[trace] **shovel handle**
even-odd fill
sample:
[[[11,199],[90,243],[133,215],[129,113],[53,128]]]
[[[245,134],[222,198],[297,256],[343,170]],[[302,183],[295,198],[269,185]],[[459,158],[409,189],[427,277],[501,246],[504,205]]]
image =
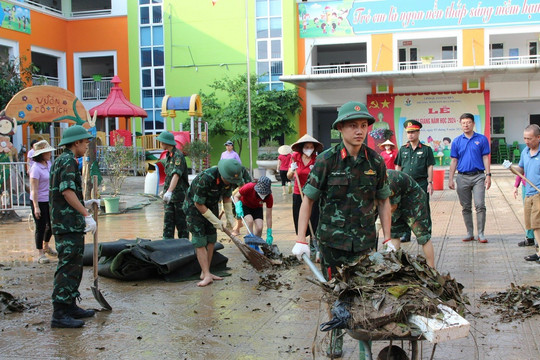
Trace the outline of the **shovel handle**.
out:
[[[312,225],[310,217],[308,220],[308,224],[311,234],[316,251],[319,251],[318,245]],[[297,172],[294,176],[296,180],[302,200],[303,202],[304,196],[301,185],[299,179]]]
[[[98,277],[98,209],[99,211],[97,203],[93,203],[93,217],[96,223],[96,229],[93,235],[93,272],[94,280],[96,281]],[[97,200],[98,192],[97,190],[98,186],[98,177],[94,174],[92,184],[92,198]]]
[[[307,254],[303,253],[302,256],[303,261],[307,264],[310,269],[317,279],[318,280],[323,283],[326,283],[327,281],[324,277],[320,270],[317,267],[310,259],[307,255]]]

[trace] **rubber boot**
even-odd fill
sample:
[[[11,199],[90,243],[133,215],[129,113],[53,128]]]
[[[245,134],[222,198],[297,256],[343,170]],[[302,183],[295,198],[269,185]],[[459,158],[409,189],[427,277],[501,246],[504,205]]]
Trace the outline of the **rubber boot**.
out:
[[[68,310],[70,305],[61,303],[53,302],[53,313],[51,323],[51,328],[79,328],[84,325],[84,321],[75,319],[69,315]]]
[[[73,304],[70,304],[68,309],[67,312],[72,318],[77,319],[86,318],[94,316],[95,312],[94,310],[86,310],[79,307],[76,303],[76,299],[74,299],[72,303]]]
[[[467,237],[470,238],[474,237],[474,232],[473,217],[472,213],[468,212],[469,213],[462,212],[463,217],[464,221],[467,231]]]
[[[338,358],[342,357],[343,341],[343,337],[342,330],[340,329],[335,329],[331,331],[331,338],[330,343],[327,350],[327,357],[332,358]]]

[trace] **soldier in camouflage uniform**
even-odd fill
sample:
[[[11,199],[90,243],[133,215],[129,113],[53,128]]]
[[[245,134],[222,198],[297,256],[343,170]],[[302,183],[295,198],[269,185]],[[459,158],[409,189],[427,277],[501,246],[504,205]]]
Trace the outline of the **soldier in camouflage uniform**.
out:
[[[410,176],[403,172],[392,170],[387,170],[387,174],[391,192],[390,201],[392,212],[391,242],[396,250],[400,248],[400,237],[404,232],[412,230],[416,237],[418,244],[423,246],[423,250],[427,261],[430,266],[434,268],[434,251],[431,239],[431,223],[429,215],[429,211],[426,205],[426,194],[415,180]]]
[[[325,276],[330,277],[337,267],[343,264],[355,261],[360,256],[376,248],[377,244],[375,229],[375,222],[378,214],[380,216],[385,239],[390,238],[391,215],[389,198],[390,193],[384,160],[379,154],[363,144],[370,125],[376,122],[363,103],[351,101],[343,105],[339,110],[337,119],[333,124],[333,129],[340,131],[343,139],[341,143],[325,151],[319,155],[303,189],[304,197],[300,210],[297,241],[292,251],[299,259],[305,252],[309,257],[310,249],[305,236],[313,204],[318,198],[320,203],[320,218],[316,233],[321,253],[321,267]],[[339,330],[333,330],[327,356],[341,357],[343,340]]]
[[[162,160],[165,166],[165,172],[166,176],[164,184],[165,193],[163,197],[164,203],[164,218],[163,239],[174,239],[175,227],[178,233],[178,238],[188,238],[189,234],[187,228],[186,217],[182,208],[184,202],[186,191],[189,186],[186,161],[182,153],[177,149],[173,134],[167,131],[163,131],[156,139],[161,142],[161,148],[167,151],[166,159]]]
[[[243,181],[242,175],[244,167],[237,161],[233,159],[224,159],[219,161],[218,166],[207,169],[196,176],[189,187],[186,199],[183,208],[187,218],[188,229],[192,236],[191,240],[196,250],[196,255],[202,270],[201,280],[197,285],[202,287],[222,278],[211,273],[210,268],[215,244],[217,240],[217,229],[222,230],[225,225],[217,216],[219,200],[223,200],[223,206],[227,221],[231,228],[235,222],[231,196],[234,188]]]
[[[66,146],[65,150],[54,162],[51,168],[50,179],[50,208],[52,231],[55,237],[56,247],[58,254],[58,263],[54,278],[54,287],[52,296],[53,308],[51,327],[68,328],[82,327],[84,323],[80,318],[90,317],[94,315],[94,310],[84,310],[77,306],[76,300],[80,295],[78,289],[82,278],[83,266],[84,236],[85,232],[96,232],[96,223],[85,207],[89,207],[98,200],[89,200],[83,203],[82,182],[76,158],[83,156],[88,148],[90,135],[82,126],[76,125],[64,130],[60,144]]]

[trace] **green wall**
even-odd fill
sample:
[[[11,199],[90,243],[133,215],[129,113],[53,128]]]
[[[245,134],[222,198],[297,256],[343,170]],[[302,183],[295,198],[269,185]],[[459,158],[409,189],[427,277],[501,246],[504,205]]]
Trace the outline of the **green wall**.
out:
[[[173,97],[190,96],[201,91],[210,92],[209,84],[226,76],[233,77],[246,72],[246,37],[245,0],[220,0],[213,7],[211,1],[165,1],[163,3],[163,17],[165,52],[165,74],[166,94]],[[140,105],[140,86],[138,32],[138,2],[129,2],[128,9],[131,100]],[[284,74],[296,74],[296,3],[287,0],[283,0],[283,37]],[[256,71],[255,10],[255,1],[249,0],[248,8],[249,14],[249,34],[250,70],[253,75]],[[221,152],[225,150],[223,144],[228,138],[210,133],[209,138],[212,146],[211,163],[215,165],[219,159]],[[179,123],[188,117],[187,112],[178,112],[175,121],[175,129],[179,129]],[[241,155],[243,164],[248,166],[249,156],[246,146]],[[254,163],[257,155],[257,139],[254,138],[252,147]],[[292,136],[286,140],[296,141],[297,136]],[[171,118],[167,118],[167,125],[170,130]],[[293,85],[285,84],[289,89]]]

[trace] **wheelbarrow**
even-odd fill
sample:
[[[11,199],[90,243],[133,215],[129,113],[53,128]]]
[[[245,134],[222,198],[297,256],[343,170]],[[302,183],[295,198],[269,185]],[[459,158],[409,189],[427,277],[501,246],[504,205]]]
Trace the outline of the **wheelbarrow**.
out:
[[[378,331],[366,330],[361,328],[345,329],[348,335],[354,339],[359,341],[359,360],[373,360],[371,345],[372,341],[390,341],[390,346],[381,351],[394,350],[393,342],[400,341],[402,348],[405,341],[409,341],[411,350],[410,357],[400,348],[397,350],[401,350],[403,355],[402,359],[419,360],[418,341],[427,340],[434,344],[432,350],[430,359],[434,359],[433,358],[437,343],[469,336],[470,323],[450,308],[442,304],[438,306],[440,312],[438,318],[429,318],[415,314],[409,316],[408,320],[411,330],[410,334],[403,336],[389,335],[388,331]],[[305,253],[301,257],[309,267],[319,282],[325,283],[326,280],[321,272]]]

